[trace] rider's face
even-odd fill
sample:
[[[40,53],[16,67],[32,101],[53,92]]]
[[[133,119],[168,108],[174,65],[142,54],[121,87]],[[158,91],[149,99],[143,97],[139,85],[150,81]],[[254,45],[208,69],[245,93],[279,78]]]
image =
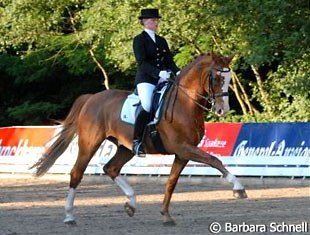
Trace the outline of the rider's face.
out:
[[[159,23],[159,19],[157,18],[151,18],[147,19],[144,19],[143,22],[144,27],[153,31],[156,31],[158,27]]]

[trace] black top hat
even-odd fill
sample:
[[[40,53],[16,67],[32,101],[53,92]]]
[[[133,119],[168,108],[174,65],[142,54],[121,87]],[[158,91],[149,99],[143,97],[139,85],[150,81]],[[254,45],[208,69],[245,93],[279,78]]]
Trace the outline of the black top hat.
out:
[[[142,9],[141,11],[141,15],[137,18],[141,19],[156,18],[161,18],[161,16],[159,16],[159,10],[157,9]]]

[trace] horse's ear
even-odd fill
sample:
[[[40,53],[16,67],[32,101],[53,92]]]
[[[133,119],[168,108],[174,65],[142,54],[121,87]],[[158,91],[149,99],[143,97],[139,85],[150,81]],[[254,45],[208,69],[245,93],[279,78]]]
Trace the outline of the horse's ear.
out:
[[[235,53],[231,54],[230,56],[226,57],[226,60],[227,64],[231,64],[230,63],[235,56],[237,54]]]

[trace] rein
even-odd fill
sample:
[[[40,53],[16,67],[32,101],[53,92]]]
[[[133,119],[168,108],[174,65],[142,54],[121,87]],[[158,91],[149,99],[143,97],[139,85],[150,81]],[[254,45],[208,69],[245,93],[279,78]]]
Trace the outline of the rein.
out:
[[[210,99],[210,95],[209,97],[206,97],[196,92],[196,93],[198,96],[199,97],[206,101],[210,104],[211,104],[211,108],[207,108],[207,107],[201,104],[195,99],[190,96],[186,90],[186,89],[181,86],[175,82],[172,83],[176,86],[174,87],[176,87],[180,90],[188,97],[198,106],[204,110],[209,112],[210,110],[211,112],[215,103],[215,99]]]

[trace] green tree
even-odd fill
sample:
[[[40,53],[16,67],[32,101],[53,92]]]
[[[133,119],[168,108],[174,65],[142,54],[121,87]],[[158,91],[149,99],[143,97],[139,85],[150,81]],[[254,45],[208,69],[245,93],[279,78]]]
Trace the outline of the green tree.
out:
[[[178,65],[182,68],[197,55],[209,51],[215,51],[226,55],[236,53],[232,66],[234,72],[230,89],[233,111],[226,118],[218,119],[207,114],[206,120],[247,121],[309,121],[309,78],[309,44],[310,26],[308,2],[304,0],[299,1],[287,0],[251,0],[247,1],[223,0],[199,0],[178,2],[171,0],[127,0],[122,2],[114,0],[52,0],[48,1],[30,0],[0,0],[0,64],[1,78],[0,82],[1,114],[0,121],[1,125],[41,123],[46,119],[63,117],[75,98],[82,93],[91,92],[112,88],[132,89],[135,64],[132,49],[132,38],[142,30],[137,19],[141,8],[158,7],[162,16],[159,33],[167,38]]]
[[[0,4],[0,36],[1,34],[0,47],[2,52],[1,59],[0,68],[3,75],[3,88],[4,92],[2,97],[4,106],[1,108],[3,119],[9,124],[13,123],[24,124],[38,124],[47,119],[53,117],[62,116],[77,96],[85,92],[94,92],[99,91],[98,80],[84,78],[99,77],[96,70],[96,65],[90,55],[88,47],[81,43],[75,35],[71,19],[70,11],[77,11],[81,6],[75,1],[51,1],[45,2],[30,0],[23,1],[10,1]],[[4,81],[9,79],[9,84]],[[14,90],[18,92],[12,92]]]

